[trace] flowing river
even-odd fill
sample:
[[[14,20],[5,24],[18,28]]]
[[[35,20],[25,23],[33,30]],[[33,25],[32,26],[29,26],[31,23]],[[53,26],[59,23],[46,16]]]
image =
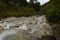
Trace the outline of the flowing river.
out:
[[[5,39],[8,36],[16,35],[17,33],[19,33],[19,29],[20,31],[23,30],[23,31],[27,31],[29,33],[29,36],[30,34],[34,34],[40,37],[44,35],[51,35],[52,34],[52,30],[49,24],[47,22],[45,15],[42,15],[42,16],[31,16],[31,17],[18,17],[17,19],[16,17],[5,18],[5,19],[3,19],[0,21],[0,31],[2,29],[3,31],[0,32],[0,40],[5,40]],[[22,32],[23,33],[23,32]],[[25,32],[24,33],[25,33]],[[27,35],[28,35],[28,34]]]

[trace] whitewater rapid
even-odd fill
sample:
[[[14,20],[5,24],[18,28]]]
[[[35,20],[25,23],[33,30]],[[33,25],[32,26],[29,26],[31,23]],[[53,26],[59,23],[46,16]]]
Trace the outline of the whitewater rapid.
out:
[[[16,34],[16,30],[7,30],[0,33],[0,40],[4,40],[7,36]]]
[[[30,33],[36,33],[37,31],[37,34],[42,35],[46,35],[51,34],[51,28],[49,24],[47,22],[45,15],[41,16],[37,16],[39,17],[34,16],[30,17],[18,17],[20,18],[13,17],[0,20],[3,22],[0,22],[0,27],[2,27],[4,31],[0,32],[0,40],[4,40],[7,36],[14,35],[17,33],[17,30],[24,30]]]

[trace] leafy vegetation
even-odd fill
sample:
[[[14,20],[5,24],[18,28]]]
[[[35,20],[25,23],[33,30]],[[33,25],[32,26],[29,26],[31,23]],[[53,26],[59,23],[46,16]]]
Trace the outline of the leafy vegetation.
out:
[[[34,1],[30,1],[29,3],[25,0],[0,0],[0,17],[2,18],[14,16],[18,17],[19,16],[29,16],[36,15],[36,11],[37,13],[40,9],[40,3],[38,2],[34,3]],[[32,3],[31,4],[31,2],[32,2]]]
[[[10,17],[15,16],[17,17],[22,16],[27,16],[38,15],[45,14],[49,22],[56,23],[60,23],[60,0],[52,0],[44,5],[41,6],[39,2],[36,1],[38,0],[33,1],[35,0],[30,0],[29,4],[26,0],[0,0],[0,18]],[[34,2],[35,2],[35,3],[34,4]]]
[[[60,23],[60,0],[51,0],[51,1],[41,7],[41,13],[44,13],[47,17],[48,21],[54,23]]]

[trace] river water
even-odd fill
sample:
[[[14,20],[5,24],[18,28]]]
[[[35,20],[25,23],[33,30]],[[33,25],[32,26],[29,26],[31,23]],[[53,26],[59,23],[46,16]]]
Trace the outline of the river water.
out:
[[[17,34],[18,29],[19,30],[23,30],[26,31],[31,34],[33,33],[34,34],[38,36],[39,35],[40,36],[44,35],[48,35],[52,34],[52,30],[50,26],[47,22],[45,15],[41,15],[43,16],[37,16],[25,17],[17,17],[19,18],[14,17],[6,18],[1,20],[0,23],[0,31],[1,29],[4,30],[0,32],[0,40],[4,40],[7,36],[9,36]]]

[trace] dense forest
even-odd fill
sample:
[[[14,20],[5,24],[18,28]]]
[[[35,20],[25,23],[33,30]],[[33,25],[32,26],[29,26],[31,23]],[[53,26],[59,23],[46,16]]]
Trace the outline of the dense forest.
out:
[[[47,19],[51,22],[56,23],[60,23],[60,0],[51,0],[51,1],[41,7],[41,13],[44,13],[47,17]]]
[[[26,0],[0,0],[0,17],[4,17],[2,18],[6,17],[17,16],[29,16],[33,15],[39,11],[40,9],[40,3],[36,1],[34,4],[34,1],[30,0],[29,4]],[[4,14],[5,14],[5,15],[4,16]]]
[[[18,17],[23,16],[27,16],[40,15],[46,15],[47,18],[49,22],[58,23],[60,23],[60,0],[50,0],[50,2],[46,3],[46,4],[41,6],[39,2],[36,1],[38,0],[30,0],[30,2],[28,2],[25,0],[0,0],[0,18],[3,18],[15,16]]]

